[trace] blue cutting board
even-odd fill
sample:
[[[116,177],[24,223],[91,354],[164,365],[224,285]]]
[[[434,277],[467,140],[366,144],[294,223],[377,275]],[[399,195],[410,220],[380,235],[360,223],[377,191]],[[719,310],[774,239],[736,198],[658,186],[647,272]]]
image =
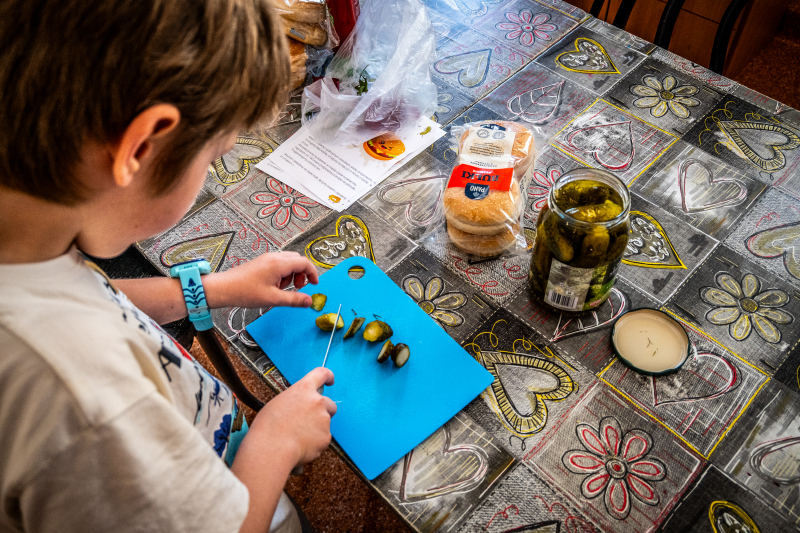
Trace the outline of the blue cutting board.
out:
[[[334,335],[326,366],[335,373],[335,385],[325,388],[325,395],[338,403],[338,412],[331,420],[331,434],[368,479],[372,480],[438,429],[492,383],[493,377],[456,342],[376,265],[367,259],[358,257],[345,260],[322,276],[318,285],[304,287],[301,292],[326,294],[327,302],[321,313],[308,308],[274,308],[245,328],[290,383],[295,383],[313,369],[321,365],[330,336],[315,325],[315,319],[323,313],[336,312],[340,302],[345,326]],[[395,344],[402,342],[410,346],[411,356],[402,368],[395,367],[391,359],[379,365],[375,360],[383,342],[369,342],[363,339],[364,326],[354,337],[343,340],[343,336],[354,317],[353,310],[366,319],[365,326],[377,315],[391,326],[394,333],[391,339]],[[362,267],[366,273],[359,279],[352,279],[347,271],[354,266]]]

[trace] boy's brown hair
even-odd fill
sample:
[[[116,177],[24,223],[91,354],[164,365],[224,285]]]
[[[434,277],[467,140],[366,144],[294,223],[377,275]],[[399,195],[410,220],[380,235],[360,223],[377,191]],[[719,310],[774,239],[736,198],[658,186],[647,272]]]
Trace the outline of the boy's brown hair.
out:
[[[0,4],[0,185],[61,204],[78,204],[85,196],[73,174],[86,141],[114,142],[137,115],[149,107],[163,102],[177,106],[182,119],[172,135],[171,143],[157,163],[154,193],[165,192],[210,139],[239,127],[249,128],[276,115],[288,92],[289,60],[283,33],[268,0],[3,0]]]

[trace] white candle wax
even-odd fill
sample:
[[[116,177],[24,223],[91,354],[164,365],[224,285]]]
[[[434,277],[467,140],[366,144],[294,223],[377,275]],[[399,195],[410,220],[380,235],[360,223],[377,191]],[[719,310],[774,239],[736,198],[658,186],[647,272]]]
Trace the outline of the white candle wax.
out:
[[[641,309],[624,314],[616,323],[612,341],[619,354],[635,367],[645,371],[654,373],[661,372],[675,368],[688,356],[689,340],[687,334],[679,324],[659,311],[647,309]]]

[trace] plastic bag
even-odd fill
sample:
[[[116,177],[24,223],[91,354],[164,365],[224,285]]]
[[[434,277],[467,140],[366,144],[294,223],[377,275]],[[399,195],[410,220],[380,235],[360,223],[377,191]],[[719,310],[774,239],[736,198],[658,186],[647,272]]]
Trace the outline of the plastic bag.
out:
[[[457,147],[458,156],[448,181],[442,200],[449,241],[462,251],[476,257],[487,257],[524,252],[528,249],[522,223],[527,200],[527,192],[537,151],[532,132],[527,128],[515,122],[496,120],[471,123],[451,129],[451,140]]]
[[[435,59],[435,36],[425,8],[419,0],[368,0],[364,4],[355,29],[337,52],[327,70],[325,78],[314,83],[303,92],[303,124],[309,126],[314,137],[322,142],[337,145],[361,143],[384,133],[392,133],[400,137],[412,134],[420,117],[433,114],[436,105],[437,91],[430,77],[429,66]]]
[[[280,17],[285,33],[292,38],[307,45],[329,50],[339,45],[339,39],[331,23],[328,9],[325,0],[270,0],[273,6]]]
[[[285,33],[289,36],[289,48],[292,65],[291,70],[292,74],[291,88],[295,89],[311,81],[311,77],[317,77],[321,76],[327,63],[334,55],[332,49],[339,45],[339,38],[331,22],[330,14],[325,0],[272,0],[272,4],[279,16]]]

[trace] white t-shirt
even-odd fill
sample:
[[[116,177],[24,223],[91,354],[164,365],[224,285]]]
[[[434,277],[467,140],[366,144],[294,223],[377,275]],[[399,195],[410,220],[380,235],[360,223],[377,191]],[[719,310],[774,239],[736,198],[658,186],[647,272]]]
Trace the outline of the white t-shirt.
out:
[[[14,531],[37,532],[238,532],[248,510],[248,490],[224,464],[230,433],[247,427],[229,389],[203,369],[185,350],[115,288],[99,270],[91,268],[74,248],[62,257],[36,264],[0,265],[0,532]],[[284,493],[270,531],[299,531],[299,519]]]

